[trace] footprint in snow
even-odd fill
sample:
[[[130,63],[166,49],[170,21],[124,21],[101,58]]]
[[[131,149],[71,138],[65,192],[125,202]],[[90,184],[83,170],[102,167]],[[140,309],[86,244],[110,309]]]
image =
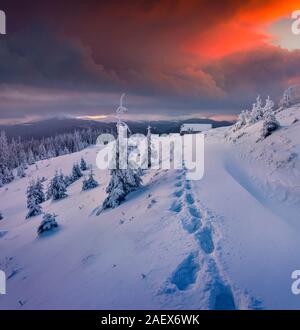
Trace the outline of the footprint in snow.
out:
[[[191,205],[195,203],[193,202],[195,202],[193,197],[192,194],[188,193],[186,195],[186,200],[187,204]]]
[[[193,206],[191,207],[188,208],[188,209],[191,216],[195,217],[200,219],[201,217],[202,219],[200,211],[196,208]]]
[[[233,295],[230,287],[221,282],[217,281],[214,284],[212,291],[211,302],[211,306],[213,310],[236,310],[236,308]]]
[[[179,198],[183,195],[183,190],[181,189],[178,190],[173,193],[173,196]]]
[[[182,227],[190,234],[194,233],[201,227],[201,223],[200,219],[194,217],[188,218],[189,217],[185,217],[181,219]]]
[[[170,208],[170,211],[172,211],[176,213],[177,213],[181,212],[182,208],[182,204],[178,201],[173,201],[173,202]]]
[[[170,280],[172,284],[173,284],[180,290],[187,290],[190,286],[196,282],[197,274],[200,268],[199,265],[196,260],[197,254],[195,253],[190,253],[189,256],[184,259],[178,266],[172,275]]]
[[[211,229],[206,227],[207,228],[204,228],[200,231],[195,234],[195,237],[199,245],[203,251],[207,254],[211,254],[214,250],[215,249],[212,237],[212,233]]]

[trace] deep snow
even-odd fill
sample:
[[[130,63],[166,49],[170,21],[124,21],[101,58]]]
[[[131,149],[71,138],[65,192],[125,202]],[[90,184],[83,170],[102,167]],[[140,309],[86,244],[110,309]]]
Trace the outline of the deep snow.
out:
[[[38,162],[38,169],[34,164],[26,170],[27,176],[0,188],[0,209],[5,217],[0,222],[0,267],[7,275],[7,295],[0,295],[0,309],[78,309],[205,309],[300,308],[300,297],[291,293],[291,272],[300,267],[299,251],[300,215],[300,132],[300,108],[295,106],[279,113],[277,117],[282,127],[262,142],[256,142],[261,123],[255,124],[235,134],[227,128],[214,129],[207,133],[205,145],[205,177],[199,181],[186,181],[184,170],[149,170],[143,177],[143,187],[130,195],[118,208],[106,211],[97,216],[92,211],[99,206],[106,196],[105,189],[109,180],[109,172],[97,170],[95,164],[97,148],[93,147],[76,153]],[[82,156],[94,168],[95,178],[101,185],[93,190],[81,191],[83,177],[68,188],[68,197],[57,202],[48,201],[42,204],[43,211],[57,214],[59,229],[38,239],[36,232],[43,216],[26,219],[26,204],[25,191],[31,177],[46,177],[45,187],[57,169],[62,169],[65,174],[70,174],[73,162],[79,162]]]

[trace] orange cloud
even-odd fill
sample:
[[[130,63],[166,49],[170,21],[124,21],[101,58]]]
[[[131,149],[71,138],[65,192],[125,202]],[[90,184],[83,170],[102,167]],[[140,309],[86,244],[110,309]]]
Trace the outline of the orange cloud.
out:
[[[222,21],[222,13],[217,13],[220,17],[220,22],[214,26],[210,26],[207,30],[202,31],[190,42],[186,46],[186,50],[203,57],[212,59],[221,58],[236,52],[245,51],[265,45],[267,43],[272,44],[276,37],[268,33],[267,29],[272,23],[285,17],[289,17],[294,10],[300,7],[299,1],[293,1],[285,2],[276,0],[262,1],[255,1],[245,2],[245,5],[240,7],[233,15],[226,20]]]

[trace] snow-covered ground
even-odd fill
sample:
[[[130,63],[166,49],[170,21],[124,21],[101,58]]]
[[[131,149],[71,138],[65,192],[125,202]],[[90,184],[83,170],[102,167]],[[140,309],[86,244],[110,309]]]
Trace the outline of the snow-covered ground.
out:
[[[7,295],[0,295],[0,309],[207,309],[251,309],[256,308],[271,309],[300,308],[300,297],[291,293],[291,273],[300,267],[300,160],[300,108],[295,106],[276,115],[282,127],[263,141],[256,142],[261,123],[255,124],[236,134],[225,128],[208,131],[205,144],[205,177],[199,181],[186,181],[184,170],[149,170],[143,177],[143,187],[128,196],[127,200],[115,209],[106,211],[97,216],[92,211],[102,203],[106,195],[105,190],[109,180],[109,172],[96,169],[96,147],[86,149],[80,152],[38,162],[26,170],[27,176],[0,188],[0,209],[5,217],[0,222],[0,268],[7,274]],[[79,161],[82,155],[94,168],[95,176],[100,185],[95,189],[81,192],[82,180],[73,183],[68,189],[68,197],[57,202],[47,201],[42,204],[43,211],[57,214],[59,229],[51,234],[38,238],[36,231],[43,217],[37,216],[26,220],[26,188],[31,177],[46,177],[45,187],[57,169],[62,169],[65,174],[71,173],[72,163]]]

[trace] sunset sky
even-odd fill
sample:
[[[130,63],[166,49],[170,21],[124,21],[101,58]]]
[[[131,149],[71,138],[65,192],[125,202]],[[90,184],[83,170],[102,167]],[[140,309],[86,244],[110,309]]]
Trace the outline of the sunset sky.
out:
[[[286,87],[300,82],[300,35],[293,35],[291,31],[291,13],[300,7],[300,1],[267,0],[217,1],[208,0],[98,1],[91,0],[83,1],[34,1],[0,0],[0,10],[5,10],[7,21],[7,35],[0,35],[0,124],[33,120],[59,115],[68,115],[102,120],[111,115],[118,104],[120,95],[126,93],[125,104],[129,111],[128,118],[143,120],[176,117],[209,117],[217,119],[230,119],[243,109],[250,107],[257,94],[268,95],[277,101]]]

